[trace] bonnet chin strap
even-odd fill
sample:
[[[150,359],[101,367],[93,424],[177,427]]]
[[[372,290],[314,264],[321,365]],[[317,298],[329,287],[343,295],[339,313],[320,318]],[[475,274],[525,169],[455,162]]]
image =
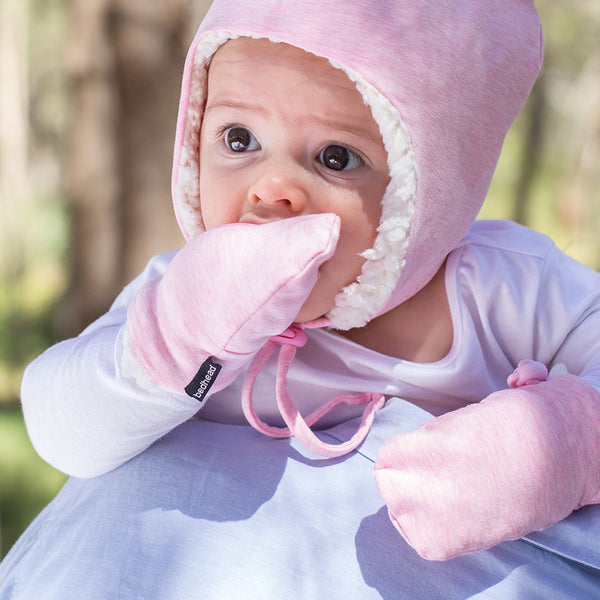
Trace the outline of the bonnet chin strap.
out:
[[[287,372],[296,353],[296,349],[305,345],[307,337],[302,329],[323,326],[324,322],[320,320],[308,323],[292,325],[280,335],[270,339],[254,358],[247,372],[242,389],[242,406],[245,417],[254,428],[266,435],[276,438],[285,438],[294,436],[309,450],[318,455],[333,458],[342,456],[356,449],[363,441],[372,425],[375,413],[383,406],[385,399],[384,395],[369,393],[338,395],[303,419],[287,392]],[[281,345],[278,359],[276,381],[276,400],[281,415],[287,427],[273,427],[266,424],[259,418],[254,409],[252,394],[255,381],[260,371],[272,353],[276,345]],[[325,444],[311,431],[310,427],[334,408],[342,403],[353,405],[367,404],[364,410],[360,426],[351,439],[341,444]]]

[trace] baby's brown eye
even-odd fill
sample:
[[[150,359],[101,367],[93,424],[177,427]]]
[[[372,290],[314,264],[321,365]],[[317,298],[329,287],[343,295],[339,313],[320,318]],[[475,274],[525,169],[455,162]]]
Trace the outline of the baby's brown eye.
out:
[[[331,144],[324,148],[319,155],[319,161],[326,167],[333,170],[339,171],[356,169],[364,164],[362,158],[355,152],[343,146],[335,144]]]
[[[232,152],[245,152],[249,150],[255,150],[260,149],[260,145],[252,133],[247,128],[238,126],[234,126],[226,130],[225,135],[225,144]]]

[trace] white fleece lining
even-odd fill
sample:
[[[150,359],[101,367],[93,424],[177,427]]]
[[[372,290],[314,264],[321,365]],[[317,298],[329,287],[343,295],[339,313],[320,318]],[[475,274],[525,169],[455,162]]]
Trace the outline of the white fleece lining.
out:
[[[355,72],[340,64],[330,61],[332,66],[345,72],[349,79],[354,82],[379,127],[388,156],[387,160],[390,173],[390,181],[382,199],[382,213],[373,247],[360,254],[366,259],[357,281],[342,289],[336,297],[334,306],[327,316],[335,329],[345,330],[365,325],[383,306],[390,297],[400,277],[408,245],[409,228],[413,217],[417,178],[415,160],[407,129],[398,112],[380,92]],[[261,37],[221,31],[204,37],[198,44],[196,51],[182,150],[178,169],[175,199],[179,216],[184,226],[186,235],[191,238],[204,231],[199,202],[199,133],[206,91],[206,74],[210,59],[219,47],[228,40],[240,37]],[[277,44],[281,40],[269,39]],[[204,77],[199,76],[204,69]]]
[[[184,137],[177,172],[177,179],[174,192],[176,209],[187,239],[192,238],[201,233],[205,230],[201,214],[199,192],[199,159],[200,129],[204,106],[206,99],[206,83],[209,63],[212,56],[221,45],[226,41],[233,38],[232,34],[224,32],[218,32],[202,39],[198,44],[193,64],[190,92],[184,127]]]
[[[130,342],[128,325],[127,324],[122,329],[117,338],[116,351],[117,358],[120,353],[120,360],[116,359],[120,369],[120,376],[131,381],[140,389],[148,393],[151,398],[156,401],[161,401],[167,406],[173,405],[175,401],[184,406],[195,405],[199,411],[206,403],[207,397],[200,401],[183,393],[164,389],[151,378],[139,362],[136,357]]]
[[[364,326],[383,306],[390,297],[400,277],[408,245],[409,230],[414,212],[414,202],[416,191],[416,173],[415,160],[407,129],[398,112],[382,94],[359,75],[341,65],[330,61],[333,66],[344,71],[350,80],[354,82],[378,125],[387,154],[387,161],[390,174],[390,181],[382,199],[382,212],[373,247],[361,254],[366,260],[356,281],[342,289],[335,299],[335,305],[327,316],[335,329],[344,330]]]

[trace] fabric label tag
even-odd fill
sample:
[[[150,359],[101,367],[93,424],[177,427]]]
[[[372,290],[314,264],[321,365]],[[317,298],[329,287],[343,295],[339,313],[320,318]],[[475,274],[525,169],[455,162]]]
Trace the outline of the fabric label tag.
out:
[[[201,366],[199,370],[193,379],[185,388],[185,392],[190,396],[201,402],[212,386],[222,367],[218,364],[213,362],[210,356]]]

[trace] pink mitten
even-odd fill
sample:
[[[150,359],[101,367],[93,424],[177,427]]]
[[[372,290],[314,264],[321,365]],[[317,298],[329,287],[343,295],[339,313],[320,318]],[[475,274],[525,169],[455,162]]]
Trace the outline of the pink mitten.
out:
[[[574,510],[584,505],[600,502],[600,392],[581,378],[570,375],[558,375],[540,383],[494,393],[478,404],[468,406],[429,421],[417,430],[395,436],[382,446],[376,460],[375,475],[379,490],[386,502],[392,522],[405,539],[425,559],[442,560],[495,545],[547,527],[565,518]]]
[[[233,224],[211,229],[191,240],[174,258],[163,277],[153,280],[138,293],[128,310],[127,326],[130,348],[138,362],[153,381],[168,390],[184,392],[202,401],[213,384],[213,392],[223,388],[231,382],[250,359],[271,337],[280,334],[292,323],[316,282],[320,265],[333,255],[339,234],[339,218],[332,214],[319,214],[281,220],[261,225]]]

